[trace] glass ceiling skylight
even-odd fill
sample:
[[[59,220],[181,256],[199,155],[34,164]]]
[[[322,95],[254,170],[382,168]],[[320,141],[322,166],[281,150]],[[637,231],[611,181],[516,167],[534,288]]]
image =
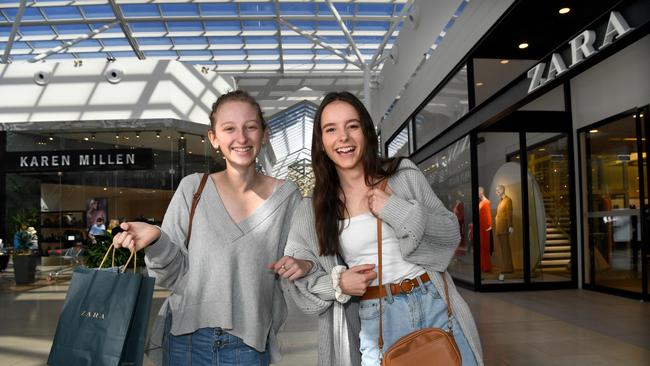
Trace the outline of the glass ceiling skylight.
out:
[[[0,62],[34,62],[43,59],[43,54],[57,47],[62,49],[44,58],[48,60],[64,58],[81,59],[95,58],[126,59],[170,59],[196,64],[209,65],[214,71],[243,73],[260,72],[360,72],[359,59],[353,47],[358,49],[364,63],[369,63],[382,44],[392,22],[399,22],[400,11],[411,2],[404,0],[331,1],[353,41],[352,46],[326,1],[232,1],[224,2],[201,0],[170,1],[166,0],[26,0],[0,0]],[[383,53],[390,50],[399,32],[400,24],[388,38]],[[379,61],[372,65],[376,70],[382,67]],[[110,27],[99,31],[105,24]]]

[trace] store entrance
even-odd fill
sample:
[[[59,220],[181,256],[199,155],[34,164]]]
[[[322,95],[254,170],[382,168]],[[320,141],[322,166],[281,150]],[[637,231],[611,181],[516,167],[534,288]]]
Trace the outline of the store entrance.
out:
[[[583,196],[587,213],[585,223],[585,286],[601,290],[648,299],[648,219],[648,171],[647,155],[648,125],[647,121],[648,107],[632,110],[581,130],[580,137],[584,152],[582,161],[583,171]]]
[[[476,149],[477,173],[476,192],[479,198],[476,216],[480,218],[479,234],[474,237],[480,265],[480,290],[566,288],[577,286],[576,247],[573,211],[572,147],[570,135],[565,127],[570,125],[568,113],[563,112],[519,111],[476,133]]]

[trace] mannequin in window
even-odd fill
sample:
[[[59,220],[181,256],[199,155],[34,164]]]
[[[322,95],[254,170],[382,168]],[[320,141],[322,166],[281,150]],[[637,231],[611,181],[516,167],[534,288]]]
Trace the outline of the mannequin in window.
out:
[[[512,217],[513,213],[512,205],[512,201],[505,193],[505,187],[499,184],[496,188],[496,193],[500,200],[497,209],[495,220],[496,241],[495,249],[499,262],[499,267],[500,271],[499,276],[499,280],[504,280],[504,274],[511,273],[513,272],[513,266],[511,249],[509,240],[514,230]]]
[[[492,217],[491,213],[490,202],[485,195],[485,191],[483,187],[479,187],[478,191],[479,197],[479,216],[480,238],[480,256],[481,270],[484,272],[491,272],[490,243],[490,238],[492,227]]]

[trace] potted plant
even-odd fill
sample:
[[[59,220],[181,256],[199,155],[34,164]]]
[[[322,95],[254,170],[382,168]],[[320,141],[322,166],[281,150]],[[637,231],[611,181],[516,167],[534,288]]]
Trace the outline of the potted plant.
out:
[[[13,237],[13,259],[15,279],[16,284],[22,284],[33,283],[35,280],[36,268],[39,263],[39,259],[38,255],[34,255],[34,251],[38,249],[38,236],[35,227],[38,220],[38,215],[36,211],[22,210],[12,217],[12,223],[15,230]]]

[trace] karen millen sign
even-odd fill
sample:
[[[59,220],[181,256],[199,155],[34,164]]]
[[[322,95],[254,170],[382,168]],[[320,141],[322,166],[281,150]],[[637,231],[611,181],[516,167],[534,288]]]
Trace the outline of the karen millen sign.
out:
[[[598,47],[598,51],[594,45],[596,38],[596,33],[592,30],[586,30],[573,39],[569,42],[570,50],[570,63],[567,67],[562,55],[558,53],[553,53],[547,67],[547,63],[540,63],[528,71],[527,75],[531,80],[528,90],[528,94],[567,71],[611,44],[624,35],[629,33],[632,29],[619,12],[611,11],[602,42]],[[546,72],[546,78],[544,78],[544,72]]]
[[[7,171],[12,171],[16,172],[25,171],[68,171],[91,170],[103,171],[104,170],[136,170],[149,169],[153,168],[153,153],[151,149],[121,149],[119,150],[85,150],[45,152],[40,151],[34,152],[9,152],[5,154],[5,166]]]

